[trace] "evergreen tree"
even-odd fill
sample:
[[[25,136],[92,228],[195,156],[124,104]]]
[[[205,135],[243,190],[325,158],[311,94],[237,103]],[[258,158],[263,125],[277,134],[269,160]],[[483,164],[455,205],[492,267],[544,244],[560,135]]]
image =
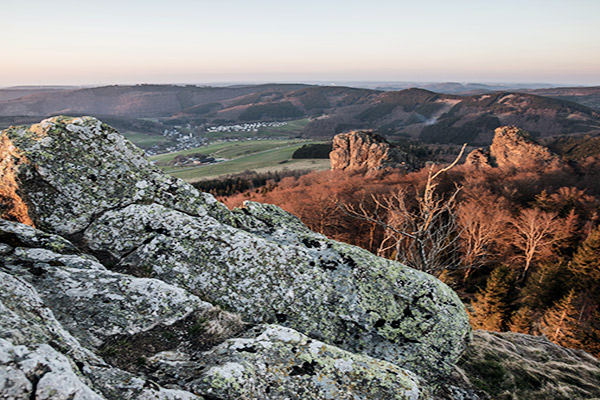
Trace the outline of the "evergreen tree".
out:
[[[528,334],[531,332],[532,325],[534,318],[534,314],[532,310],[526,306],[522,306],[518,311],[513,314],[509,328],[513,332]]]
[[[481,291],[476,295],[474,300],[471,305],[474,312],[470,313],[471,321],[471,325],[476,329],[482,329],[492,331],[501,331],[506,330],[511,314],[515,291],[514,287],[516,279],[514,271],[505,266],[501,266],[493,271],[487,281],[485,290]]]
[[[550,307],[566,295],[572,286],[572,276],[566,263],[562,261],[556,263],[546,262],[541,264],[528,278],[525,286],[522,291],[522,303],[531,309],[536,310],[545,310]]]
[[[588,324],[584,327],[585,341],[585,350],[593,355],[598,358],[600,358],[600,311],[596,311],[593,315]]]
[[[577,298],[575,294],[575,290],[571,289],[569,293],[552,307],[545,312],[540,324],[540,332],[553,342],[566,347],[579,348],[583,347],[582,338],[582,332],[578,318],[579,312],[576,306]]]
[[[584,242],[580,246],[573,257],[570,267],[577,279],[584,287],[592,285],[596,287],[600,280],[600,227],[598,227],[592,231]]]

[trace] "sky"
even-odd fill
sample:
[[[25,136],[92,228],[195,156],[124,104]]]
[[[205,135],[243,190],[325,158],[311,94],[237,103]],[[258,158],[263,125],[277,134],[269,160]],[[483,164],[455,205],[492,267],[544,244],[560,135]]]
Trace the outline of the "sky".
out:
[[[0,87],[19,85],[90,85],[147,83],[276,82],[317,81],[534,82],[565,84],[600,85],[600,0],[502,0],[423,0],[419,1],[387,0],[219,0],[77,0],[1,0],[0,27]]]

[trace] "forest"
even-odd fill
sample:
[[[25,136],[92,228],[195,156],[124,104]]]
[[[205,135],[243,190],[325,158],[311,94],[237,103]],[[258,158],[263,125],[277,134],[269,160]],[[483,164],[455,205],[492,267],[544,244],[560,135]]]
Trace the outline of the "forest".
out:
[[[308,227],[331,238],[359,246],[379,255],[400,261],[410,266],[433,274],[457,291],[467,308],[473,328],[495,331],[509,331],[541,335],[562,346],[585,350],[600,357],[600,232],[598,212],[600,208],[600,159],[590,157],[583,161],[558,164],[551,167],[488,168],[478,169],[464,164],[442,168],[431,165],[410,173],[393,170],[371,171],[322,171],[270,181],[268,185],[220,198],[230,207],[239,206],[246,200],[272,203],[299,217]]]

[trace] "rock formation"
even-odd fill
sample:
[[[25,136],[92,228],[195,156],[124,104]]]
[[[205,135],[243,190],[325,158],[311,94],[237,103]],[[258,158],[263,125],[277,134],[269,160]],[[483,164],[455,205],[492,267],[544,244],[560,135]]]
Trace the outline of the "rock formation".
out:
[[[336,135],[333,140],[333,149],[330,154],[331,170],[361,169],[374,170],[389,168],[406,168],[406,155],[399,150],[388,143],[384,138],[369,131],[355,131]]]
[[[209,195],[200,192],[182,181],[164,175],[115,130],[93,118],[55,117],[29,127],[13,127],[1,133],[2,152],[11,160],[0,172],[1,181],[11,180],[15,187],[2,199],[2,218],[32,223],[38,229],[16,222],[0,221],[0,394],[15,398],[138,399],[412,399],[427,398],[432,387],[449,372],[465,348],[470,332],[467,316],[456,294],[436,278],[310,231],[298,219],[276,207],[252,202],[231,212]],[[14,213],[10,205],[17,205],[26,212]]]
[[[467,157],[465,164],[480,168],[494,167],[505,168],[546,168],[555,165],[560,165],[561,161],[559,157],[553,154],[545,147],[538,144],[530,138],[528,133],[514,126],[504,126],[496,129],[492,144],[488,150],[481,148],[473,150]]]

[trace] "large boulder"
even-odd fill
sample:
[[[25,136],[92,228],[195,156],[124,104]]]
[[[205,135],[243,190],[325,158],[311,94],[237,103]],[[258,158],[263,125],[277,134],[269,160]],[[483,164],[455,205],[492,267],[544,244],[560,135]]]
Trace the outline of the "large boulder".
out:
[[[353,132],[339,134],[334,137],[333,142],[333,148],[330,154],[331,170],[349,170],[356,169],[377,170],[387,168],[407,168],[407,156],[397,148],[391,145],[382,137],[369,131],[351,131]]]
[[[13,162],[2,172],[14,178],[16,194],[25,206],[31,222],[49,232],[59,234],[74,242],[80,250],[93,253],[104,266],[117,272],[148,278],[156,278],[239,314],[251,323],[277,322],[324,342],[394,363],[428,379],[435,379],[449,372],[463,350],[470,333],[467,315],[462,304],[454,292],[432,276],[375,256],[364,250],[330,240],[309,230],[296,218],[273,206],[250,203],[243,209],[230,212],[209,195],[200,193],[182,181],[164,175],[143,158],[142,153],[126,141],[113,129],[90,117],[75,118],[57,117],[29,127],[13,127],[2,132],[2,143],[8,144]],[[97,271],[97,279],[108,279],[108,272]]]
[[[354,354],[309,338],[294,330],[275,325],[257,327],[236,338],[247,327],[236,315],[219,310],[182,289],[154,279],[139,278],[108,271],[91,256],[78,253],[70,243],[22,224],[0,220],[0,241],[3,255],[0,270],[0,397],[54,399],[202,399],[198,394],[226,399],[248,398],[263,399],[295,398],[362,399],[378,398],[423,399],[428,396],[427,385],[409,371],[392,364],[366,356]],[[372,384],[363,387],[355,384],[358,379],[367,377]],[[54,252],[55,243],[64,244],[62,253]],[[305,361],[312,369],[305,373]],[[227,343],[210,349],[227,339]],[[312,378],[318,373],[319,381]]]

